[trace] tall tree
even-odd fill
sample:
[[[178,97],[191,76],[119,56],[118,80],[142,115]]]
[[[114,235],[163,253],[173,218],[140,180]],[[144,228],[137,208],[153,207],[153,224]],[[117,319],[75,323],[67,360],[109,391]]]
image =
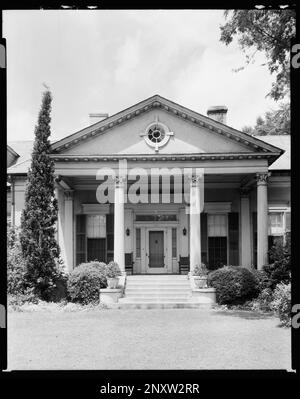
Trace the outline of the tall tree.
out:
[[[279,109],[266,112],[264,117],[259,116],[256,121],[255,127],[246,126],[241,130],[249,134],[261,136],[270,135],[290,135],[290,103],[282,103],[279,108]]]
[[[57,220],[58,208],[57,202],[54,191],[54,164],[49,156],[50,150],[50,143],[49,139],[51,132],[50,128],[51,116],[50,118],[52,96],[48,89],[43,94],[42,103],[38,118],[38,123],[35,128],[35,139],[25,195],[25,207],[22,214],[20,239],[22,250],[26,263],[26,280],[40,298],[47,300],[51,298],[52,289],[55,287],[55,282],[59,275],[59,248],[55,236],[56,229],[55,224]]]
[[[225,11],[225,19],[229,18],[227,22],[221,27],[221,35],[220,40],[228,45],[233,41],[234,37],[237,37],[239,45],[246,54],[247,65],[253,60],[257,51],[261,51],[265,54],[269,71],[276,76],[275,80],[272,84],[271,91],[267,94],[276,101],[283,98],[288,94],[290,85],[290,51],[291,39],[295,36],[296,28],[296,14],[294,10],[236,10],[228,11]],[[252,54],[248,52],[254,50]],[[238,69],[244,69],[244,67]]]

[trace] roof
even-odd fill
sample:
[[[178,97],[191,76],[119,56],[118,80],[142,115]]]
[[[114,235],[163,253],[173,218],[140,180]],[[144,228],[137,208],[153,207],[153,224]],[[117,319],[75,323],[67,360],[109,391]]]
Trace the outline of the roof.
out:
[[[61,153],[63,154],[65,149],[78,145],[83,141],[99,135],[106,134],[111,129],[116,126],[121,125],[138,116],[153,109],[163,109],[167,112],[177,116],[177,117],[190,122],[196,125],[201,126],[234,142],[239,142],[243,145],[251,148],[252,152],[268,158],[270,164],[281,155],[282,150],[255,137],[244,132],[235,129],[220,122],[191,110],[179,104],[158,95],[154,95],[130,107],[94,124],[72,134],[52,144],[52,150],[55,155]]]
[[[216,133],[225,136],[231,140],[240,142],[245,145],[250,147],[254,153],[260,156],[267,156],[273,163],[269,166],[270,170],[286,170],[290,169],[290,136],[253,136],[235,129],[215,120],[184,107],[158,95],[155,95],[147,99],[103,120],[96,123],[55,142],[51,144],[53,155],[58,155],[65,149],[71,146],[80,144],[81,141],[99,134],[106,134],[112,127],[123,123],[135,117],[141,113],[146,112],[152,108],[162,107],[167,112],[169,112],[183,119],[207,128]],[[15,165],[8,168],[8,174],[26,174],[31,162],[31,154],[34,141],[12,141],[7,144],[20,156]]]
[[[260,136],[263,140],[264,141],[270,144],[280,148],[284,150],[285,152],[268,168],[271,170],[290,170],[291,168],[291,152],[290,145],[291,139],[290,135],[270,135],[266,136]]]
[[[18,173],[26,174],[30,166],[31,160],[31,154],[33,147],[34,140],[28,140],[26,141],[12,141],[7,143],[9,147],[13,149],[19,156],[19,157],[16,163],[12,166],[7,169],[7,173],[19,174]]]

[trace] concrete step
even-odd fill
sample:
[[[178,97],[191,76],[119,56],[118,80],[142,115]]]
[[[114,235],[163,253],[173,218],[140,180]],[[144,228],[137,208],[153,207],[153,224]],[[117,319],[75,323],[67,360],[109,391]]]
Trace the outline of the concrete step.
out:
[[[162,292],[169,293],[176,292],[181,293],[190,292],[190,288],[188,287],[159,287],[161,288],[153,287],[126,287],[126,293],[136,292],[141,293],[155,293]]]
[[[170,294],[163,295],[165,294],[154,295],[150,294],[144,295],[140,295],[133,293],[132,295],[130,294],[131,295],[126,294],[124,298],[126,299],[137,300],[156,300],[154,301],[163,300],[181,300],[181,299],[185,300],[190,296],[187,294],[180,295],[178,294]]]
[[[166,302],[168,301],[162,302],[145,302],[143,301],[137,302],[131,303],[133,302],[125,302],[121,300],[119,300],[118,304],[118,308],[123,309],[171,309],[178,308],[201,309],[205,309],[210,308],[210,305],[198,303],[188,302],[189,301],[185,302],[180,301],[176,302]]]
[[[135,297],[133,296],[127,297],[126,296],[122,298],[118,301],[134,303],[143,302],[148,302],[152,303],[153,302],[157,303],[158,302],[162,303],[167,302],[185,302],[189,300],[188,297],[174,297],[176,296],[170,297]]]
[[[125,297],[128,298],[134,298],[132,297],[141,298],[186,298],[189,296],[189,292],[181,292],[183,293],[175,292],[146,292],[148,293],[142,292],[128,292],[126,291]]]

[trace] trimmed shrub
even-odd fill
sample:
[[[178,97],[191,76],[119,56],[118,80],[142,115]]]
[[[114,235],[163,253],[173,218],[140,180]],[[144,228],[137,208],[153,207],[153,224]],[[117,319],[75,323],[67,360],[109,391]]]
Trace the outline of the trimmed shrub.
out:
[[[269,288],[274,289],[281,282],[285,283],[289,283],[291,279],[291,252],[290,239],[288,236],[285,245],[281,244],[277,244],[272,247],[269,252],[270,256],[271,264],[263,266],[263,269],[267,276],[269,280]]]
[[[251,272],[254,274],[258,281],[259,291],[261,292],[266,289],[269,289],[270,287],[270,281],[268,276],[266,272],[262,270],[258,270],[252,267]]]
[[[286,326],[290,326],[291,324],[291,284],[289,283],[290,284],[279,283],[276,287],[273,294],[274,299],[271,305],[273,309],[277,314],[279,318],[282,325]]]
[[[78,302],[82,304],[86,304],[98,301],[99,299],[100,288],[104,288],[107,286],[106,273],[105,271],[106,267],[105,263],[102,263],[95,261],[87,263],[84,263],[75,268],[70,274],[68,278],[67,286],[68,294],[72,302]]]
[[[208,281],[210,286],[216,288],[216,299],[219,304],[241,304],[248,300],[250,300],[258,295],[259,291],[259,285],[258,280],[254,274],[247,268],[235,266],[225,266],[212,272],[208,276]]]

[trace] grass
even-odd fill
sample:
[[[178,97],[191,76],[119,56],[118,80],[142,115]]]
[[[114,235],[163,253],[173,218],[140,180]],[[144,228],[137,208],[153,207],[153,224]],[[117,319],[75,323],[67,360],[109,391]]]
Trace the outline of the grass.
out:
[[[290,369],[290,330],[278,328],[278,319],[270,315],[265,315],[257,312],[241,311],[184,309],[146,310],[136,310],[100,309],[96,306],[42,304],[22,306],[22,311],[9,311],[8,316],[8,366],[10,370],[33,369],[206,369]]]

